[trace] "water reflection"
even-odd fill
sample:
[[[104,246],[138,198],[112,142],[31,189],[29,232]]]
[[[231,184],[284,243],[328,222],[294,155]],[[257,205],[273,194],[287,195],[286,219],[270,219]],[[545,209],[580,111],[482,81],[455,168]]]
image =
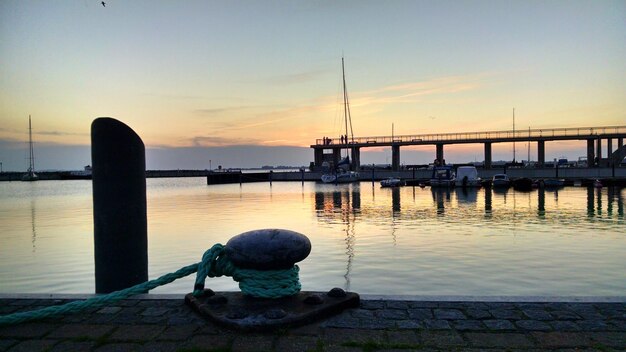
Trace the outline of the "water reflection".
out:
[[[31,239],[32,247],[32,253],[36,253],[36,241],[37,237],[36,224],[35,220],[36,218],[36,207],[35,198],[33,198],[30,203],[31,211],[31,223],[32,235]]]

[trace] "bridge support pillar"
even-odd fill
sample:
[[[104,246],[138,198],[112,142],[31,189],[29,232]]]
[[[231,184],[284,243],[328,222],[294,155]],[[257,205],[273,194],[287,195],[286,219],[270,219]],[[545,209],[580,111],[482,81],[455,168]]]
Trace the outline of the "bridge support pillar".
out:
[[[594,165],[595,157],[594,148],[594,144],[595,140],[593,139],[587,139],[587,167],[593,167]]]
[[[394,171],[398,171],[400,167],[400,146],[398,145],[392,145],[392,170]]]
[[[442,144],[436,144],[436,159],[439,163],[439,164],[443,165],[444,159],[444,145]]]
[[[332,149],[333,153],[333,168],[336,168],[341,159],[341,149],[339,148],[334,148]]]
[[[609,138],[607,140],[607,157],[610,158],[611,158],[613,152],[612,147],[612,140],[613,139]]]
[[[598,161],[597,165],[598,167],[601,165],[602,153],[602,143],[600,138],[599,137],[596,141],[596,157]]]
[[[623,138],[619,137],[621,138],[618,138],[617,143],[617,148],[620,149],[623,147]]]
[[[541,140],[536,143],[538,143],[537,152],[538,166],[543,167],[545,163],[545,141]]]
[[[352,161],[351,159],[352,166],[352,170],[355,171],[360,171],[360,148],[358,147],[352,147],[351,150],[351,155]]]
[[[323,159],[323,149],[321,148],[317,148],[315,149],[314,150],[314,165],[316,168],[320,168],[322,167]]]
[[[484,169],[489,169],[491,168],[492,158],[492,146],[490,142],[486,142],[488,143],[484,143]]]

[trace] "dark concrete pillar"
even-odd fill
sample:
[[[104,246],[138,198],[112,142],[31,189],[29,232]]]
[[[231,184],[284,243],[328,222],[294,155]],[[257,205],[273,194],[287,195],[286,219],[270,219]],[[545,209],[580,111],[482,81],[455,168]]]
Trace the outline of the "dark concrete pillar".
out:
[[[484,167],[485,169],[489,169],[491,168],[492,158],[492,146],[491,142],[487,142],[485,143],[484,144]]]
[[[602,165],[601,164],[602,154],[602,145],[601,140],[599,137],[596,141],[596,157],[598,160],[598,166]]]
[[[438,160],[442,165],[444,158],[444,148],[443,150],[444,145],[442,144],[436,144],[436,160]]]
[[[612,147],[612,140],[613,139],[609,138],[607,140],[607,158],[611,158],[613,152]]]
[[[541,140],[537,142],[539,143],[538,144],[537,150],[538,156],[537,154],[538,165],[541,167],[543,167],[545,163],[545,141]]]
[[[594,139],[587,139],[587,167],[593,167],[594,165],[595,156],[594,147]]]
[[[621,136],[619,139],[618,137],[617,144],[617,148],[620,149],[623,147],[623,139]]]
[[[332,149],[333,153],[333,168],[336,168],[338,164],[341,159],[341,149],[339,148],[334,148]]]
[[[148,280],[147,225],[146,202],[145,155],[144,144],[138,135],[130,128],[121,122],[111,118],[98,118],[91,124],[92,156],[92,178],[94,229],[94,246],[96,293],[107,293],[130,287]]]
[[[322,167],[323,159],[323,149],[321,148],[315,148],[314,151],[314,164],[316,168],[320,168]]]
[[[355,171],[359,171],[360,169],[360,148],[358,147],[352,147],[351,149],[351,153],[352,161],[351,159],[352,165],[352,169]]]
[[[392,170],[394,171],[398,171],[400,167],[400,146],[398,145],[392,145]]]

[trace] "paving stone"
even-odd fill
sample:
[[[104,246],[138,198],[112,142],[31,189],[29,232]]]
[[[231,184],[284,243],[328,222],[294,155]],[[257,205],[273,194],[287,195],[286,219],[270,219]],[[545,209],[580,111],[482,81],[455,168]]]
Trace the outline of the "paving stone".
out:
[[[488,329],[491,330],[495,331],[506,330],[515,330],[515,326],[509,321],[507,320],[497,319],[495,320],[483,320],[483,322]]]
[[[606,346],[621,348],[626,349],[626,332],[622,331],[623,332],[593,332],[585,334],[590,337],[594,341]]]
[[[97,339],[102,337],[108,334],[116,328],[110,325],[79,324],[66,324],[59,327],[48,335],[49,338],[84,338]]]
[[[466,315],[471,319],[487,319],[492,317],[488,310],[484,309],[478,309],[470,308],[465,311]]]
[[[158,340],[184,340],[188,338],[193,335],[198,328],[198,326],[194,325],[178,325],[176,326],[170,326],[166,327],[164,331],[159,334],[156,338]]]
[[[53,324],[45,323],[24,323],[22,324],[14,325],[10,326],[0,327],[0,337],[28,338],[42,337],[57,327]]]
[[[413,309],[408,309],[407,311],[409,318],[414,319],[433,319],[433,313],[431,309],[423,308],[411,308]]]
[[[572,311],[568,310],[557,310],[555,311],[551,311],[550,314],[555,318],[553,319],[562,320],[577,320],[581,318],[581,317]]]
[[[545,322],[540,321],[536,320],[517,320],[519,321],[515,321],[515,325],[519,328],[526,330],[543,331],[551,331],[552,327]]]
[[[427,320],[423,320],[424,325],[426,329],[437,330],[449,330],[452,328],[447,320],[441,320],[425,319]]]
[[[170,311],[170,309],[166,307],[148,307],[140,313],[140,315],[145,316],[162,316],[164,315]]]
[[[19,341],[20,340],[12,339],[4,339],[0,338],[0,351],[5,351],[9,349],[9,347],[10,347],[18,343]],[[4,304],[2,303],[0,302],[0,304]]]
[[[463,339],[457,332],[451,331],[421,331],[419,335],[421,342],[426,346],[449,347],[458,346],[462,346],[466,345]]]
[[[385,301],[381,300],[373,300],[363,301],[364,300],[360,301],[360,308],[365,309],[375,310],[376,309],[384,309],[385,303]]]
[[[396,321],[396,327],[399,329],[422,329],[426,326],[421,322],[416,320],[400,320]]]
[[[379,318],[377,319],[360,320],[357,325],[353,326],[361,329],[383,330],[388,329],[394,328],[396,325],[396,320],[382,319]]]
[[[203,350],[218,349],[220,348],[225,349],[229,347],[231,343],[231,338],[226,338],[222,335],[195,335],[182,344],[179,348],[184,349],[188,349],[192,350],[194,349]]]
[[[177,352],[181,351],[180,346],[180,342],[164,341],[160,341],[156,342],[149,342],[142,345],[141,352]]]
[[[279,337],[276,343],[275,351],[293,352],[310,351],[314,351],[318,350],[318,344],[321,344],[321,340],[316,337],[304,336],[285,336],[283,337]]]
[[[409,302],[403,301],[388,301],[386,304],[386,308],[389,309],[402,309],[404,310],[409,308],[408,303]]]
[[[91,341],[62,341],[54,346],[51,350],[46,352],[76,352],[89,351],[95,346],[95,342]]]
[[[114,343],[110,344],[107,344],[97,348],[93,351],[98,352],[132,352],[139,351],[143,348],[140,344],[130,343]]]
[[[517,310],[509,309],[492,309],[489,311],[495,319],[505,319],[514,320],[523,319],[523,317],[521,311]]]
[[[577,325],[581,328],[582,331],[607,331],[609,328],[608,324],[604,321],[600,320],[578,320],[580,321],[576,321]]]
[[[387,342],[390,344],[418,345],[420,344],[420,340],[418,336],[415,332],[411,331],[387,331]]]
[[[460,310],[456,309],[434,309],[433,313],[436,319],[445,320],[453,320],[466,319],[466,317]]]
[[[550,324],[556,332],[557,331],[579,331],[582,329],[573,321],[551,321]]]
[[[591,339],[585,335],[581,333],[571,332],[533,332],[532,335],[538,342],[539,346],[544,347],[548,347],[552,348],[559,347],[587,347],[591,346]]]
[[[151,340],[155,338],[164,330],[165,326],[153,325],[133,325],[129,326],[121,326],[109,337],[113,340],[124,341],[144,341]]]
[[[427,301],[413,301],[408,303],[410,309],[411,308],[436,308],[438,307],[438,303],[437,302]]]
[[[348,311],[350,312],[344,312],[339,315],[347,314],[351,316],[352,317],[359,319],[369,319],[374,317],[375,316],[375,312],[379,311],[375,310],[355,309],[353,310]]]
[[[332,344],[340,344],[349,342],[364,343],[373,343],[382,344],[385,340],[385,331],[372,331],[357,329],[327,329],[323,335],[322,339]]]
[[[31,340],[28,340],[20,342],[15,345],[8,350],[10,352],[37,352],[41,351],[42,352],[47,351],[55,345],[59,341],[44,339],[46,340],[35,339]]]
[[[399,320],[406,319],[409,317],[406,311],[405,310],[391,309],[387,309],[385,310],[377,311],[376,314],[377,317],[385,319]]]
[[[453,321],[453,326],[456,330],[461,331],[476,331],[485,330],[485,327],[481,321],[477,320],[455,320],[457,321]]]
[[[234,352],[249,352],[264,351],[268,351],[272,350],[273,342],[273,336],[252,336],[248,334],[242,336],[237,336],[233,341],[231,349]]]
[[[330,318],[324,321],[321,325],[322,327],[335,328],[344,328],[357,327],[362,320],[355,318],[351,316],[341,314],[343,315],[338,315]],[[374,320],[374,318],[370,318],[366,320],[369,321]]]
[[[508,310],[512,310],[517,309],[516,303],[510,302],[485,302],[485,304],[490,308],[488,309]]]
[[[122,309],[122,307],[116,306],[112,306],[110,307],[106,307],[102,308],[95,313],[102,314],[115,314],[121,311]]]
[[[548,312],[542,309],[522,309],[522,313],[527,317],[530,319],[535,320],[553,320],[553,316]]]
[[[488,310],[490,307],[486,304],[482,302],[463,302],[459,303],[464,309],[469,310]]]
[[[515,348],[528,347],[534,346],[533,342],[528,337],[523,334],[517,333],[479,333],[469,332],[464,335],[469,339],[472,346],[481,347]]]

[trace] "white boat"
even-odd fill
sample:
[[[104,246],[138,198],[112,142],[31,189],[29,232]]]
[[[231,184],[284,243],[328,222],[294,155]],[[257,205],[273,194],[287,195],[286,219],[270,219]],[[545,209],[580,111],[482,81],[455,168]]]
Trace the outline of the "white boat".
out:
[[[478,172],[475,166],[461,166],[457,168],[456,177],[456,181],[455,183],[456,187],[481,187],[482,183],[482,179],[478,176]]]
[[[392,177],[388,177],[390,178],[385,179],[380,182],[382,188],[383,187],[397,187],[402,186],[405,184],[404,181],[399,178]]]
[[[351,170],[350,160],[347,154],[349,152],[346,148],[346,155],[344,158],[335,165],[327,172],[321,176],[321,181],[324,183],[344,183],[359,182],[359,173]],[[341,140],[348,144],[348,124],[350,124],[350,129],[352,140],[354,140],[354,137],[352,133],[352,128],[348,97],[345,80],[344,60],[342,56],[342,68],[343,86],[344,108],[345,135],[341,137]]]
[[[493,176],[492,181],[492,187],[497,188],[503,188],[510,187],[511,183],[510,179],[509,179],[508,175],[504,174],[497,174]]]
[[[23,175],[22,180],[23,181],[37,181],[39,177],[35,174],[34,169],[35,171],[34,162],[34,151],[32,137],[32,132],[31,117],[29,114],[29,167],[26,174]]]
[[[431,187],[454,187],[456,182],[456,176],[451,166],[435,166],[432,173],[431,177],[430,182]]]

